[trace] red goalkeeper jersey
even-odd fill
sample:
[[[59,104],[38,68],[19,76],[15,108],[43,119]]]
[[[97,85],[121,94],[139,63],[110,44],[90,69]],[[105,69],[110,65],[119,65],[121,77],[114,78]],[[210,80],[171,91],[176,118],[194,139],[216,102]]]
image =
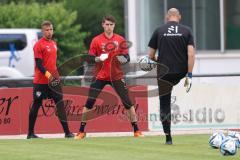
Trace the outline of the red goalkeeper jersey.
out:
[[[108,81],[118,80],[123,78],[123,71],[122,71],[120,62],[117,60],[116,55],[123,54],[128,54],[128,49],[125,48],[127,47],[120,47],[124,45],[121,44],[125,44],[126,40],[121,36],[117,34],[112,34],[114,35],[110,38],[106,37],[104,33],[103,33],[93,38],[90,46],[89,53],[90,55],[99,56],[104,53],[108,53],[108,58],[103,62],[96,62],[94,72],[96,79]]]
[[[48,40],[44,38],[41,38],[34,46],[34,58],[38,58],[42,59],[42,64],[44,68],[52,74],[57,75],[58,75],[56,63],[57,61],[57,47],[56,42],[52,40]],[[33,84],[48,84],[48,80],[43,73],[40,72],[35,63],[35,71]]]

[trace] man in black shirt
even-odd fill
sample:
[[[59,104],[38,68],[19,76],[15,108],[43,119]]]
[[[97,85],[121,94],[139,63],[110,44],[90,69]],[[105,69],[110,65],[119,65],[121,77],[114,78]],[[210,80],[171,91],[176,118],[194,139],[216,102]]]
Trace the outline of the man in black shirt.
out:
[[[162,65],[157,65],[158,84],[160,103],[160,117],[163,127],[164,132],[166,136],[166,144],[172,144],[171,129],[171,94],[173,86],[179,83],[180,80],[186,76],[184,87],[185,85],[187,93],[190,90],[191,86],[192,71],[193,69],[195,57],[194,40],[190,28],[186,26],[179,23],[181,16],[177,8],[172,8],[168,10],[166,18],[167,18],[167,23],[160,27],[156,29],[152,36],[148,45],[149,49],[148,54],[151,59],[157,62]],[[168,69],[168,73],[164,74],[161,72],[162,66],[166,66]],[[164,89],[167,83],[170,84],[169,90],[167,91]],[[157,59],[155,56],[157,49],[158,53]]]

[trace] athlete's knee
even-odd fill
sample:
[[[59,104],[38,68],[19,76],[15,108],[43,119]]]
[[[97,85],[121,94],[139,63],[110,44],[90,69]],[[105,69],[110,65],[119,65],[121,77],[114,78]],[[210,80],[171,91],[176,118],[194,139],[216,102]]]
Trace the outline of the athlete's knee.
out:
[[[125,108],[126,109],[130,109],[133,105],[131,101],[128,96],[124,96],[120,98],[122,99],[121,100]]]
[[[135,106],[131,103],[127,103],[123,102],[124,108],[128,110],[132,108],[133,107]]]
[[[94,104],[96,100],[97,99],[89,98],[88,99],[85,105],[85,107],[88,109],[92,109]]]
[[[160,119],[162,122],[167,121],[171,121],[171,113],[161,112],[160,115]]]
[[[32,108],[38,107],[39,108],[42,104],[42,100],[40,99],[34,99],[32,106]]]
[[[36,114],[41,106],[42,106],[42,101],[40,100],[34,100],[31,107],[29,114]]]
[[[52,95],[54,96],[52,97],[55,103],[57,104],[58,103],[62,103],[63,102],[63,98],[62,94],[54,94],[56,95]]]

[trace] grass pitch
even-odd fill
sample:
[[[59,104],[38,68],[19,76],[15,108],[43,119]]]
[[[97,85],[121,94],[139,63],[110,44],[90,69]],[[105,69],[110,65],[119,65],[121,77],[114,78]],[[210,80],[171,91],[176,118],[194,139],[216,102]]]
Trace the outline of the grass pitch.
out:
[[[52,139],[10,140],[0,140],[0,160],[157,160],[161,159],[174,160],[232,160],[239,159],[240,152],[233,156],[222,156],[218,149],[212,149],[208,144],[209,135],[178,135],[173,137],[173,145],[171,146],[164,144],[165,140],[165,136],[152,136],[140,138],[128,137],[100,138],[86,138],[82,140],[66,139]]]

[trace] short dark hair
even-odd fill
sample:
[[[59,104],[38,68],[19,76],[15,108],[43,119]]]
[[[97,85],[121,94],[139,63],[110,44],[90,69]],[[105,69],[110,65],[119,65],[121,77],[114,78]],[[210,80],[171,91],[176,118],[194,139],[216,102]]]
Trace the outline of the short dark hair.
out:
[[[46,20],[41,23],[41,28],[43,28],[43,26],[51,26],[52,24],[50,21]]]
[[[107,15],[103,17],[102,22],[103,23],[107,20],[108,21],[112,21],[110,22],[116,23],[115,17],[111,15]]]

